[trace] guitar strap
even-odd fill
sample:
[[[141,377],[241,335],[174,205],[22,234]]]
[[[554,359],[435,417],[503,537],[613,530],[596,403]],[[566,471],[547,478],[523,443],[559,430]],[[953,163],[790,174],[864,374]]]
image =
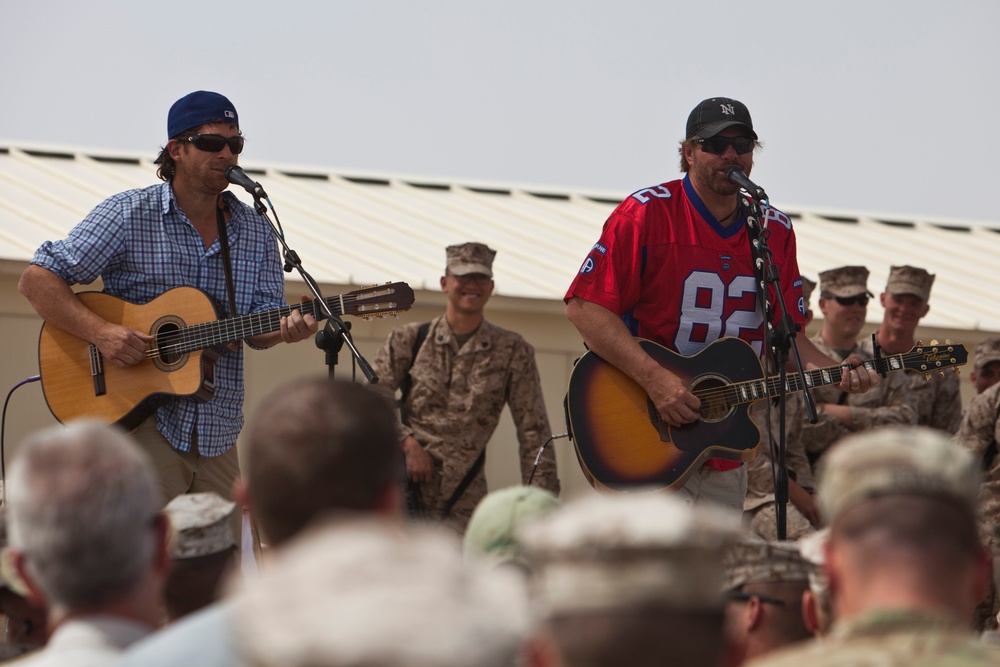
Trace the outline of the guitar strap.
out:
[[[229,317],[235,317],[238,315],[236,308],[234,282],[232,272],[229,243],[225,215],[225,211],[228,210],[224,200],[220,194],[219,204],[217,207],[217,220],[218,234],[220,246],[224,267],[229,304]]]

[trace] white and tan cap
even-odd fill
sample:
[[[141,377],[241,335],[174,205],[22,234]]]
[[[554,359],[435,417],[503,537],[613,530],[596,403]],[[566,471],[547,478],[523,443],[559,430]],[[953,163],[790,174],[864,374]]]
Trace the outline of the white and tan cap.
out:
[[[172,536],[170,550],[172,559],[183,559],[204,556],[222,552],[236,546],[236,542],[230,518],[235,508],[235,503],[226,500],[214,493],[202,493],[182,494],[170,501],[164,509],[172,527]]]
[[[649,604],[682,610],[714,609],[722,606],[723,548],[737,538],[739,525],[738,518],[713,507],[691,506],[672,494],[661,492],[590,497],[570,503],[525,527],[520,537],[532,568],[532,586],[543,613],[552,617],[598,611],[626,610]]]

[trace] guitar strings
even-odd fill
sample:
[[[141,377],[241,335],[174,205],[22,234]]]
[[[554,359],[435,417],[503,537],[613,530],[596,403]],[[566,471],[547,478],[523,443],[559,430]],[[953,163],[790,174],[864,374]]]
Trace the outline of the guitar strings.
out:
[[[691,392],[701,400],[710,402],[714,400],[722,399],[733,405],[752,402],[777,395],[780,385],[778,376],[768,376],[728,384],[721,387],[714,387]],[[836,373],[840,374],[833,383],[823,382],[809,386],[813,388],[834,384],[841,379],[843,366],[832,366],[819,369],[805,371],[806,375],[816,378],[820,378],[824,372]],[[748,391],[746,395],[754,397],[749,401],[739,400],[740,392],[738,387],[751,387],[756,384],[762,387],[766,382],[768,393]],[[900,358],[904,363],[925,358],[925,354],[908,352],[897,355],[891,355],[883,359]],[[798,374],[788,375],[787,383],[793,392],[802,389]],[[939,368],[930,368],[925,372],[930,372],[952,367],[952,364]],[[727,400],[730,395],[734,396],[737,400],[731,402]],[[876,360],[870,359],[863,363],[868,363]]]
[[[302,310],[308,305],[312,310],[306,314],[316,315],[316,305],[314,301],[290,305],[267,311],[219,320],[204,322],[160,334],[155,337],[158,345],[147,350],[146,357],[151,359],[205,348],[224,341],[219,336],[247,328],[244,323],[250,323],[253,332],[253,320],[257,320],[256,325],[259,329],[262,322],[267,323],[265,327],[252,335],[274,331],[280,326],[280,318],[288,315],[293,310]],[[326,301],[336,315],[344,314],[335,309],[339,302],[350,303],[371,298],[371,295],[353,295],[331,297]],[[380,314],[377,310],[371,314]],[[384,314],[389,311],[380,311]]]

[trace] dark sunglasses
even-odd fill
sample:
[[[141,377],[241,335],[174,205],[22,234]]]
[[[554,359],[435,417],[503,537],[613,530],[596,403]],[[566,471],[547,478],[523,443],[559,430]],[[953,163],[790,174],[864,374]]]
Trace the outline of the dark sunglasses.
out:
[[[868,306],[869,298],[865,293],[850,297],[838,297],[830,295],[824,295],[824,298],[836,300],[837,303],[845,307],[857,304],[863,307]]]
[[[236,155],[241,153],[243,149],[245,141],[242,136],[225,137],[217,134],[197,134],[181,138],[180,140],[193,144],[197,149],[207,152],[221,152],[225,146],[228,145],[232,154]]]
[[[732,147],[738,155],[746,154],[752,151],[755,145],[755,140],[749,137],[726,137],[717,136],[707,139],[697,139],[693,142],[701,144],[704,152],[719,155],[725,152],[727,148]]]

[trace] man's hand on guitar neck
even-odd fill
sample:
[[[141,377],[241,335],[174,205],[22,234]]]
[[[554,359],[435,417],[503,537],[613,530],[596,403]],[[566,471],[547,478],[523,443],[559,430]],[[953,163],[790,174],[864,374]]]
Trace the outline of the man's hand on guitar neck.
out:
[[[104,357],[120,367],[125,367],[139,363],[147,358],[148,345],[152,341],[153,337],[128,327],[107,322],[97,330],[94,342]]]

